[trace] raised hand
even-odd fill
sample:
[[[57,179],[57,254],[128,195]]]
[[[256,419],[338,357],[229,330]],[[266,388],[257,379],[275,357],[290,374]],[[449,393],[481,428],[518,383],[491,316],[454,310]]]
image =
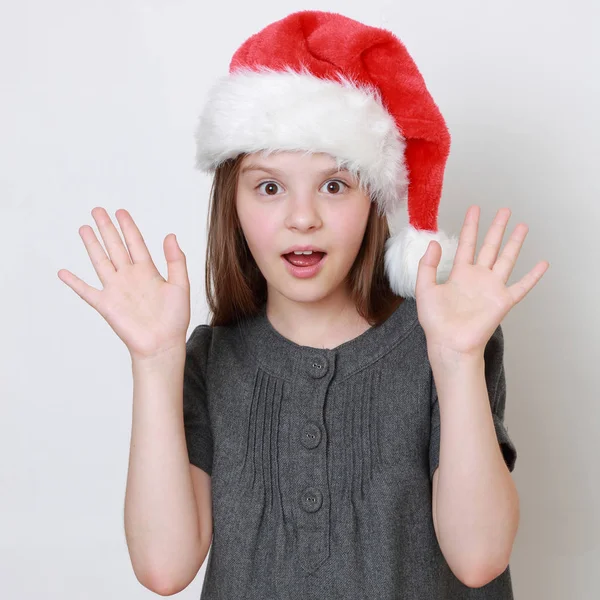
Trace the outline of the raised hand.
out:
[[[508,208],[500,209],[486,236],[476,261],[475,256],[480,211],[477,205],[468,208],[461,232],[452,270],[447,281],[442,284],[436,284],[436,270],[441,258],[441,246],[436,242],[431,242],[419,265],[416,287],[418,317],[426,335],[428,350],[438,356],[445,356],[453,360],[461,356],[474,356],[482,354],[488,341],[505,316],[539,281],[549,266],[548,261],[541,261],[527,274],[511,286],[506,286],[528,231],[528,227],[525,223],[518,224],[499,257],[499,250],[511,212]]]
[[[92,287],[66,269],[58,270],[58,277],[91,306],[99,312],[127,347],[133,359],[151,359],[185,342],[190,316],[190,288],[185,255],[179,247],[174,234],[170,234],[164,239],[163,246],[168,268],[168,281],[163,278],[153,262],[143,238],[131,215],[125,209],[119,209],[115,213],[126,242],[125,246],[118,231],[105,210],[99,206],[91,210],[107,250],[108,256],[91,227],[84,225],[78,230],[103,287],[102,291]]]

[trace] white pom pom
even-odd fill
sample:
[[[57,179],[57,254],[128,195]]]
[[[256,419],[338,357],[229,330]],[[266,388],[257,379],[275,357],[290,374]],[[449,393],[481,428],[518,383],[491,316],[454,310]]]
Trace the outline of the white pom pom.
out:
[[[419,262],[426,251],[430,241],[435,240],[441,245],[442,255],[437,270],[436,281],[439,285],[447,280],[451,272],[458,244],[458,236],[449,236],[443,231],[434,232],[425,230],[417,230],[410,224],[387,240],[385,251],[385,272],[391,288],[395,294],[404,297],[416,298],[416,285]]]

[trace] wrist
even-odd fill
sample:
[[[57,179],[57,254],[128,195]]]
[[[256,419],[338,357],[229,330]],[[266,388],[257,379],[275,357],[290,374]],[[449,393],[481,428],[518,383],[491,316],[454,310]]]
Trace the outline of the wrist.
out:
[[[454,373],[458,371],[476,371],[484,366],[484,354],[483,350],[470,353],[466,353],[455,351],[446,347],[442,348],[437,346],[427,345],[427,352],[428,356],[433,372],[443,372]]]
[[[134,353],[130,353],[131,358],[132,368],[136,370],[153,370],[168,368],[176,364],[176,366],[185,361],[186,353],[186,346],[185,339],[179,343],[148,355],[138,355]]]

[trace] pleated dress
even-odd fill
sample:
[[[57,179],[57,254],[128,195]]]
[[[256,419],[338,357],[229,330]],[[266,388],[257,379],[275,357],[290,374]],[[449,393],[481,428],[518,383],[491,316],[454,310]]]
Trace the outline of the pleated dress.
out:
[[[440,456],[440,416],[435,384],[427,353],[425,334],[417,318],[416,301],[406,297],[385,322],[332,349],[298,345],[280,334],[268,321],[265,305],[259,314],[229,326],[196,325],[187,341],[184,377],[184,424],[189,460],[212,477],[213,536],[200,600],[513,600],[510,567],[483,588],[468,588],[452,573],[439,547],[432,518],[432,477]],[[506,391],[503,331],[499,325],[485,348],[485,376],[497,438],[509,471],[513,471],[517,453],[504,422]]]

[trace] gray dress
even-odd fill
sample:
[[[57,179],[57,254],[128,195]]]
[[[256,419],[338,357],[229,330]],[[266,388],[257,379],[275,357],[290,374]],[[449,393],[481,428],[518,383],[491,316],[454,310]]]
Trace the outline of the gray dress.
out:
[[[425,336],[417,317],[416,300],[406,298],[385,322],[330,350],[298,345],[277,332],[263,313],[231,327],[198,325],[188,339],[184,381],[184,426],[190,462],[212,475],[213,539],[200,600],[293,600],[315,598],[330,600],[512,600],[510,567],[483,588],[468,588],[451,571],[438,545],[432,518],[432,477],[439,459],[440,419],[435,386],[427,353]],[[503,332],[499,326],[485,349],[485,374],[497,437],[510,472],[515,466],[516,450],[503,423],[506,391],[503,361]]]

